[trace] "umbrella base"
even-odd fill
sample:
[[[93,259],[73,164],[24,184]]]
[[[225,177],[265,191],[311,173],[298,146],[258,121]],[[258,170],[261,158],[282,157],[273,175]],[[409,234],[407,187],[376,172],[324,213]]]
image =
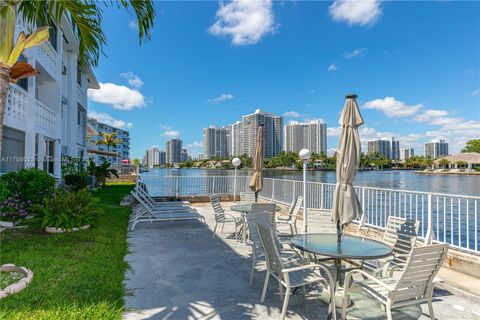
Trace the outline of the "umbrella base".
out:
[[[335,304],[336,308],[343,308],[344,296],[343,288],[338,287],[335,293]],[[330,304],[330,292],[324,289],[323,288],[320,298],[321,301],[328,305]],[[346,307],[350,307],[352,305],[352,301],[350,299],[348,306]]]

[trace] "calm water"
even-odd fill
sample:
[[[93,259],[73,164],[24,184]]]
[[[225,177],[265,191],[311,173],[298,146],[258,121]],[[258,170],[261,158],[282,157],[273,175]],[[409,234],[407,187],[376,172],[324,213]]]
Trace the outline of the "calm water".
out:
[[[357,176],[354,184],[360,186],[365,186],[381,188],[409,190],[410,191],[421,191],[445,193],[480,196],[480,176],[444,175],[428,175],[416,174],[412,171],[360,171]],[[234,174],[234,170],[182,169],[178,170],[162,169],[152,169],[148,172],[141,175],[148,179],[156,180],[157,177],[174,175],[187,176],[207,176],[230,175]],[[331,171],[326,172],[322,171],[313,171],[307,173],[307,181],[336,183],[335,172]],[[302,180],[302,173],[299,171],[290,172],[270,170],[265,170],[265,177],[296,180]],[[237,175],[251,175],[251,170],[239,170]]]

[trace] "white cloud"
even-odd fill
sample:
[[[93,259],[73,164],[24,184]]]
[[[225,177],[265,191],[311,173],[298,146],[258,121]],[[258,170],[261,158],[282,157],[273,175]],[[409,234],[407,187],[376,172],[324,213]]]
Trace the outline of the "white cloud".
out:
[[[98,113],[95,111],[91,111],[89,112],[88,113],[88,117],[95,119],[100,122],[121,129],[131,128],[133,127],[133,123],[131,122],[127,122],[123,120],[114,119],[112,116],[106,113]]]
[[[480,96],[480,88],[478,89],[477,89],[472,92],[472,96]]]
[[[330,64],[327,70],[328,71],[337,71],[338,69],[339,68],[335,65],[337,64]]]
[[[187,150],[188,154],[192,155],[196,155],[197,154],[202,153],[203,149],[203,142],[199,141],[194,141],[193,143],[189,143],[184,146]]]
[[[380,0],[334,0],[333,4],[329,8],[329,12],[334,21],[339,22],[345,22],[351,25],[359,25],[364,26],[373,24],[378,20],[382,13],[382,9],[380,4]]]
[[[358,57],[362,57],[367,49],[365,48],[362,48],[358,49],[353,50],[355,51],[344,53],[343,57],[347,59],[350,59]]]
[[[207,100],[208,103],[220,103],[225,101],[234,99],[234,97],[233,95],[228,93],[229,94],[222,94],[219,96],[212,99]]]
[[[414,117],[414,120],[418,122],[423,122],[428,123],[432,125],[447,125],[455,123],[462,122],[464,118],[459,118],[451,117],[449,112],[445,110],[430,109],[426,109],[421,112]]]
[[[393,97],[386,97],[382,99],[377,99],[366,102],[363,106],[364,109],[372,109],[380,111],[384,113],[388,117],[406,117],[415,115],[423,106],[422,104],[408,105],[401,101],[397,100]]]
[[[220,1],[220,7],[216,13],[216,21],[208,30],[211,34],[219,36],[232,36],[232,44],[237,45],[248,45],[257,43],[261,38],[275,30],[274,21],[274,17],[271,0],[261,0],[257,1],[245,0],[234,0],[226,4]]]
[[[97,90],[93,89],[88,89],[88,98],[93,101],[99,103],[112,105],[113,109],[127,110],[131,110],[135,108],[143,108],[146,104],[144,96],[138,90],[129,88],[125,86],[112,83],[104,83],[100,82],[100,89]]]
[[[136,75],[133,72],[129,71],[120,74],[120,77],[127,79],[129,84],[132,86],[133,86],[138,89],[140,89],[143,85],[143,81]]]
[[[295,111],[288,111],[283,114],[284,117],[297,118],[303,117],[303,115]]]
[[[138,23],[132,20],[130,21],[129,22],[128,26],[130,29],[137,30],[138,30]]]
[[[163,134],[163,136],[170,138],[179,137],[180,133],[178,130],[165,130]]]

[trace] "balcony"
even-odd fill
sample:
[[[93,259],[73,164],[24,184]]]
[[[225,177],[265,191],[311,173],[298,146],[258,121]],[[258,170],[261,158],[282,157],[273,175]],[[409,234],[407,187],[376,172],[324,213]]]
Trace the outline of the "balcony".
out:
[[[5,112],[4,124],[7,126],[25,131],[26,129],[27,110],[28,98],[27,92],[15,84],[11,84],[9,88]]]
[[[35,47],[35,53],[36,59],[51,76],[55,79],[57,78],[59,65],[58,63],[58,55],[56,51],[50,43],[50,42],[46,41],[39,46]]]
[[[51,138],[56,138],[58,133],[56,127],[57,120],[57,116],[55,112],[51,109],[39,101],[35,99],[35,128],[38,133],[42,134]]]

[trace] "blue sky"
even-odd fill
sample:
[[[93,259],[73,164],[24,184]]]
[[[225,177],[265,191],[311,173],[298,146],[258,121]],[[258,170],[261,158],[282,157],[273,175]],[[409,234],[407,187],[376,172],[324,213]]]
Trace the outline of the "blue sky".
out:
[[[140,46],[133,17],[123,12],[106,9],[103,22],[108,44],[95,72],[102,89],[89,92],[89,112],[91,116],[129,130],[132,138],[132,157],[141,157],[147,148],[157,144],[162,149],[167,138],[178,135],[192,154],[201,152],[202,129],[211,125],[224,125],[233,123],[257,108],[285,116],[284,121],[324,118],[328,127],[328,147],[331,152],[337,145],[339,131],[337,123],[346,93],[355,92],[366,124],[360,130],[363,143],[370,139],[394,136],[399,139],[401,147],[414,147],[417,154],[423,153],[423,143],[432,139],[446,138],[453,152],[459,151],[467,140],[480,137],[480,3],[437,1],[426,2],[334,1],[255,2],[238,0],[231,2],[156,2],[158,13],[151,41]]]

